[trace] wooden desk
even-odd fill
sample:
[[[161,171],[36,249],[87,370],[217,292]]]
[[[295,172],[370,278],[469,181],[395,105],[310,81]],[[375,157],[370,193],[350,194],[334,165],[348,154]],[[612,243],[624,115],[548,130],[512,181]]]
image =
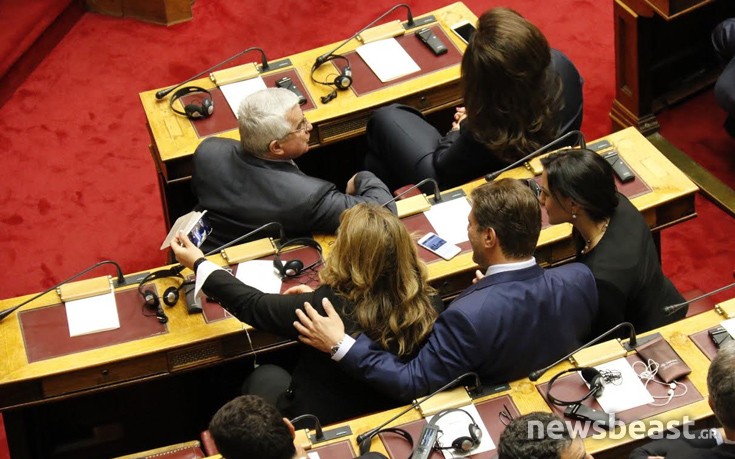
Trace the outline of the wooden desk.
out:
[[[644,334],[660,333],[672,346],[683,360],[692,370],[689,379],[704,398],[699,401],[643,420],[649,422],[655,420],[665,424],[675,421],[681,422],[685,415],[692,421],[701,421],[712,417],[712,412],[707,402],[707,394],[706,377],[710,362],[689,337],[691,334],[714,327],[726,318],[712,310]],[[518,380],[510,383],[510,390],[476,399],[472,403],[477,404],[500,397],[508,395],[522,415],[535,411],[552,412],[536,387],[547,382],[555,374],[572,366],[571,362],[565,362],[551,369],[538,381],[534,383],[527,379]],[[589,437],[585,439],[586,450],[597,458],[616,457],[628,457],[620,454],[630,447],[636,440],[627,435],[624,439],[598,438]],[[325,427],[325,431],[342,426],[349,426],[353,434],[349,438],[355,451],[359,450],[355,437],[381,424],[409,407],[405,406],[331,426]],[[418,410],[412,410],[388,425],[395,427],[422,418]],[[735,298],[719,304],[731,316],[735,314]],[[589,348],[594,352],[604,353],[608,346],[621,346],[613,341]],[[379,439],[373,439],[372,450],[387,454],[384,446]],[[345,437],[319,444],[318,446],[344,441]]]
[[[357,96],[353,90],[340,91],[338,97],[327,104],[322,104],[319,99],[334,89],[311,81],[311,68],[317,56],[332,50],[344,40],[340,40],[322,47],[287,56],[292,66],[262,73],[263,77],[278,74],[290,69],[294,70],[301,81],[295,81],[302,91],[310,96],[316,107],[305,112],[313,127],[310,142],[311,149],[363,134],[370,113],[377,108],[392,103],[402,103],[415,107],[426,114],[459,105],[462,100],[459,82],[460,74],[459,61],[454,65],[395,84],[388,84],[383,88]],[[175,114],[170,109],[168,96],[162,100],[155,100],[155,89],[140,93],[140,98],[146,115],[151,141],[150,149],[157,168],[167,227],[172,223],[168,202],[177,200],[176,193],[187,189],[191,174],[191,157],[195,149],[203,139],[198,136],[190,120]],[[476,22],[477,18],[461,1],[414,18],[417,22],[423,17],[433,15],[451,43],[446,44],[463,51],[466,46],[448,27],[461,20]],[[328,75],[334,73],[334,67],[325,63],[314,76],[321,81],[326,81]],[[214,85],[208,78],[192,81],[190,85],[213,89]],[[349,53],[361,44],[353,39],[340,50],[340,54]],[[215,134],[221,137],[239,139],[237,128]],[[269,55],[270,64],[281,60]],[[408,30],[405,34],[413,34],[418,28]],[[226,106],[215,110],[230,110]]]
[[[667,159],[635,128],[628,128],[605,137],[619,153],[625,161],[648,186],[652,192],[635,197],[631,201],[643,214],[656,239],[662,229],[687,220],[696,216],[694,195],[698,187]],[[437,261],[428,264],[430,281],[439,290],[441,295],[446,298],[457,294],[469,285],[477,266],[472,260],[472,254],[468,252],[459,255],[449,261]],[[543,266],[555,265],[570,260],[575,254],[571,239],[571,224],[561,224],[542,229],[535,255],[538,262]],[[519,167],[500,176],[523,179],[533,177],[532,173],[524,167]],[[334,236],[317,236],[327,256],[330,249],[330,242]],[[469,183],[460,187],[469,195],[473,189],[485,182],[484,178]]]
[[[659,125],[654,114],[664,108],[712,84],[719,73],[719,64],[714,54],[710,40],[710,34],[715,25],[722,20],[735,15],[735,3],[727,0],[613,0],[614,20],[616,76],[616,93],[610,114],[614,130],[634,125],[646,135],[658,131]]]

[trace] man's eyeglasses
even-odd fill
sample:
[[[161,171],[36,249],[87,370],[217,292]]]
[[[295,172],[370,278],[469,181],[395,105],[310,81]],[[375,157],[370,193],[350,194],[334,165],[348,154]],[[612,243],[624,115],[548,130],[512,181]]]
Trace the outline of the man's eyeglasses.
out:
[[[499,412],[499,419],[502,424],[506,426],[508,426],[514,419],[513,415],[505,404],[503,404],[503,408],[504,409]]]
[[[304,117],[302,119],[296,127],[297,128],[288,134],[292,134],[301,132],[311,128],[311,123],[306,119],[308,118]]]

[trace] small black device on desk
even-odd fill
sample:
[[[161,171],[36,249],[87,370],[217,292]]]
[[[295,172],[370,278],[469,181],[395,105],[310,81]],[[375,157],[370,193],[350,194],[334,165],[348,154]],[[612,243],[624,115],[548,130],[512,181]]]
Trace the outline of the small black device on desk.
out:
[[[732,340],[732,337],[724,327],[720,326],[713,329],[710,329],[708,333],[717,348],[720,348],[723,344],[728,342]]]
[[[416,36],[427,46],[430,48],[435,55],[440,55],[444,54],[448,52],[446,45],[437,37],[431,29],[427,27],[428,28],[423,28],[416,32]]]
[[[277,87],[287,89],[294,93],[298,97],[299,105],[306,104],[307,100],[294,83],[290,77],[285,77],[280,79],[276,83]]]
[[[610,152],[602,154],[602,157],[607,160],[612,167],[614,172],[620,180],[621,182],[626,183],[634,180],[635,176],[628,166],[626,165],[620,157],[617,151],[610,151]]]

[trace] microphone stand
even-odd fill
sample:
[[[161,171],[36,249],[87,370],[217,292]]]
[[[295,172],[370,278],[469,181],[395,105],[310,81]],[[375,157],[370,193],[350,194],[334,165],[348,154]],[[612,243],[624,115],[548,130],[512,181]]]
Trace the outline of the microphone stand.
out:
[[[586,148],[586,144],[582,132],[578,130],[574,130],[569,132],[545,145],[517,161],[497,171],[487,174],[484,179],[489,182],[495,180],[499,175],[524,163],[545,152],[575,134],[581,148]]]
[[[410,7],[406,4],[398,4],[393,7],[353,35],[344,41],[332,50],[317,57],[312,68],[312,72],[323,64],[337,51],[350,41],[371,27],[391,13],[400,7],[404,7],[408,10],[407,19],[407,24],[409,28],[414,26],[414,22]]]
[[[584,344],[567,355],[544,368],[531,372],[528,377],[530,381],[535,382],[547,371],[558,364],[566,360],[576,353],[588,347],[597,343],[606,337],[623,327],[629,328],[630,334],[628,345],[630,350],[634,349],[638,344],[636,333],[633,325],[629,322],[622,322],[590,341]]]
[[[429,182],[433,184],[434,192],[434,202],[442,202],[442,199],[437,181],[432,178],[425,178],[418,183],[410,187],[391,199],[380,205],[384,207],[391,203],[395,202],[402,197],[408,193],[412,191]]]
[[[0,311],[0,321],[15,311],[40,297],[65,284],[104,264],[112,264],[116,266],[118,276],[117,281],[117,286],[125,285],[126,282],[119,264],[110,260],[103,260],[84,270],[68,278],[57,284],[38,294],[16,306]]]
[[[407,408],[383,423],[379,426],[361,434],[356,437],[356,440],[362,451],[363,447],[363,442],[370,442],[377,433],[386,426],[409,411],[418,407],[424,402],[441,392],[455,385],[468,376],[474,376],[476,387],[482,386],[476,372],[469,372],[459,376],[427,396],[417,400]]]
[[[734,282],[730,284],[710,292],[706,293],[694,298],[681,303],[666,306],[662,309],[666,315],[671,315],[688,305],[699,300],[716,294],[722,291],[732,288],[735,284]]]
[[[256,50],[260,51],[262,59],[262,71],[266,71],[269,67],[264,51],[258,47],[251,47],[239,52],[234,55],[215,65],[199,73],[177,85],[167,89],[159,90],[155,95],[156,100],[160,100],[176,89],[188,83],[221,66],[250,51]]]

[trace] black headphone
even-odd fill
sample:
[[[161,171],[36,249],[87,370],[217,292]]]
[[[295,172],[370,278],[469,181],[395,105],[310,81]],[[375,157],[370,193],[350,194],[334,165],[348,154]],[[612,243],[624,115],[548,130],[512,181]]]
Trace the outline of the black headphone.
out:
[[[163,303],[172,308],[179,300],[179,292],[186,284],[184,277],[180,273],[170,269],[164,269],[149,274],[139,283],[138,290],[144,301],[144,307],[154,312],[160,323],[167,323],[168,318],[161,306],[161,298],[163,299]],[[168,287],[164,292],[160,299],[155,288],[144,288],[145,284],[156,279],[166,278],[167,277],[179,277],[183,282],[177,287]]]
[[[372,439],[377,435],[383,433],[394,433],[401,436],[409,442],[411,450],[413,450],[414,444],[413,438],[410,433],[403,429],[395,427],[387,427],[379,430],[359,443],[359,451],[361,456],[366,455],[370,450]]]
[[[590,397],[599,398],[602,394],[604,389],[603,382],[607,378],[599,371],[593,367],[575,367],[563,371],[557,374],[549,381],[546,394],[548,401],[557,406],[570,406],[579,404]],[[581,376],[590,386],[589,391],[580,399],[572,401],[560,400],[551,395],[551,391],[553,384],[560,376],[572,372],[581,372]]]
[[[333,54],[322,62],[313,66],[311,72],[311,78],[313,82],[328,86],[333,86],[340,90],[346,90],[351,87],[353,81],[352,76],[351,68],[348,58],[342,55]],[[335,60],[340,59],[346,61],[346,65],[342,69],[333,81],[320,81],[315,79],[314,74],[317,69],[324,63],[330,61]],[[322,103],[327,103],[336,97],[336,91],[332,91],[329,95],[321,97]]]
[[[188,87],[184,87],[176,91],[170,98],[170,106],[171,110],[178,114],[185,116],[190,119],[194,120],[206,118],[212,115],[214,108],[213,100],[210,92],[203,88],[195,86],[190,86]],[[184,104],[184,111],[177,109],[174,104],[178,100],[182,97],[194,93],[203,93],[207,95],[201,99],[201,105],[194,103]]]
[[[463,412],[470,418],[471,422],[468,427],[469,436],[462,436],[457,438],[452,441],[451,446],[435,446],[436,449],[453,449],[459,453],[464,454],[474,449],[480,445],[482,437],[482,431],[470,413],[462,409],[455,408],[441,411],[434,416],[431,421],[431,425],[436,426],[440,418],[452,412]]]
[[[292,278],[300,276],[303,272],[313,268],[322,262],[322,247],[318,242],[310,238],[297,238],[285,242],[278,248],[273,261],[274,268],[278,271],[282,279],[287,278]],[[312,263],[307,266],[299,259],[293,259],[289,260],[284,263],[281,259],[281,255],[285,247],[306,246],[316,249],[318,253],[318,258]]]

